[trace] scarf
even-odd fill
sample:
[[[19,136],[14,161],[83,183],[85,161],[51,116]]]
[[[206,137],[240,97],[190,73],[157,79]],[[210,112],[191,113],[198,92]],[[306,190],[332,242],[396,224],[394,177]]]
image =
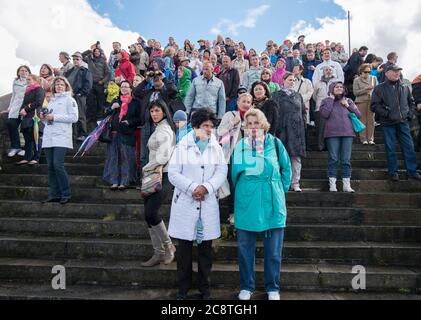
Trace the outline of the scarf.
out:
[[[239,109],[238,109],[240,116],[241,119],[244,120],[245,114],[248,112],[246,111],[242,111]]]
[[[132,100],[132,96],[122,96],[120,97],[122,104],[119,116],[119,122],[121,122],[123,118],[127,115],[128,109],[128,107]]]
[[[25,94],[27,94],[41,87],[40,84],[36,83],[31,84],[29,87],[28,85],[25,91]]]
[[[282,89],[287,95],[288,96],[292,96],[290,95],[294,94],[295,90],[292,88],[287,88],[283,87]]]
[[[251,135],[245,138],[245,142],[250,146],[252,147],[253,151],[255,151],[258,153],[264,153],[265,143],[266,135],[264,135],[260,137],[252,137]]]

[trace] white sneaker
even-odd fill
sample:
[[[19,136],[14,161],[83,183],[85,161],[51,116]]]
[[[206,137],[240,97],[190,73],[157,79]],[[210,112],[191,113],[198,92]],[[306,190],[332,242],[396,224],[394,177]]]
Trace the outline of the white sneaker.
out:
[[[294,192],[299,193],[303,192],[302,191],[302,188],[301,190],[300,186],[294,186],[293,188]]]
[[[268,300],[272,301],[276,301],[280,300],[280,296],[279,292],[269,292],[268,295]]]
[[[252,293],[251,292],[246,290],[242,290],[239,294],[238,299],[239,297],[239,300],[243,301],[247,301],[251,300]]]
[[[21,150],[18,152],[18,156],[24,157],[25,155],[25,150]]]
[[[11,149],[8,154],[8,157],[12,158],[13,157],[17,155],[20,150],[18,149]]]

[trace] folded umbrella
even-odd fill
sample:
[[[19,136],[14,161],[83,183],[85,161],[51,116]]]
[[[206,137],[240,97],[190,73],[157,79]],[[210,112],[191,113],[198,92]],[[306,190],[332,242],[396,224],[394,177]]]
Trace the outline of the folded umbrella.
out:
[[[98,140],[100,136],[105,129],[106,125],[109,121],[111,117],[112,116],[108,116],[103,120],[101,121],[97,128],[95,128],[92,132],[85,140],[80,147],[78,151],[75,155],[74,157],[75,159],[80,153],[82,158],[85,154],[87,152],[93,147]]]

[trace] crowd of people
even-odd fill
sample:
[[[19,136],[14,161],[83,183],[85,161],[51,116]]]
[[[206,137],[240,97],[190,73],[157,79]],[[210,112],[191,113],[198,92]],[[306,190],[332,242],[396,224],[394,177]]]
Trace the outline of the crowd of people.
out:
[[[185,299],[192,285],[192,248],[195,241],[198,245],[199,289],[204,299],[210,298],[209,276],[212,268],[212,241],[221,237],[219,200],[226,198],[234,219],[237,234],[241,289],[239,300],[249,300],[255,289],[255,244],[258,233],[264,233],[265,269],[265,286],[270,300],[279,300],[281,259],[287,212],[285,197],[286,192],[302,192],[300,183],[303,158],[309,150],[328,151],[327,174],[330,192],[337,192],[338,170],[342,167],[343,191],[353,194],[351,158],[353,145],[357,132],[362,145],[375,145],[375,127],[379,125],[384,134],[390,180],[399,181],[396,143],[400,142],[409,179],[421,181],[417,168],[415,149],[421,149],[421,129],[414,146],[409,124],[417,116],[421,125],[421,75],[411,83],[404,80],[394,51],[388,55],[386,63],[363,46],[349,57],[340,43],[307,43],[302,35],[295,44],[288,39],[279,45],[270,40],[261,54],[230,38],[219,36],[214,42],[199,39],[197,47],[187,39],[180,48],[171,36],[164,48],[159,41],[140,38],[125,51],[119,42],[113,43],[113,51],[107,56],[98,42],[85,52],[59,53],[60,69],[44,63],[38,75],[32,74],[28,66],[20,66],[13,84],[13,94],[8,112],[8,124],[11,146],[8,157],[23,156],[17,165],[37,165],[43,148],[48,162],[49,195],[45,203],[58,202],[65,204],[72,199],[69,181],[64,165],[66,150],[72,149],[74,141],[83,142],[101,119],[109,119],[105,130],[109,133],[103,178],[114,192],[136,185],[144,198],[145,214],[154,253],[142,266],[149,267],[173,262],[177,251],[171,238],[178,240],[177,267],[180,282],[178,299]],[[173,192],[173,197],[168,231],[163,221],[160,210],[166,195]],[[307,133],[313,126],[317,132],[317,143],[311,147]],[[25,149],[20,144],[19,127],[25,139]]]

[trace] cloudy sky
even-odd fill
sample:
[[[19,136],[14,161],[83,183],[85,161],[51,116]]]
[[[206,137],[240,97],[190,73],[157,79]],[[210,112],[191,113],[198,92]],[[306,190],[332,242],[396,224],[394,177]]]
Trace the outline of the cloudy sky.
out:
[[[346,12],[350,9],[352,17],[352,47],[367,45],[373,53],[384,56],[391,51],[397,51],[399,55],[399,62],[405,69],[405,74],[410,80],[421,72],[421,2],[410,0],[260,0],[215,0],[207,2],[188,0],[157,0],[153,2],[142,0],[41,0],[32,1],[15,0],[0,0],[0,38],[2,42],[0,65],[0,95],[10,92],[12,81],[18,66],[25,63],[30,65],[37,73],[41,64],[46,63],[58,66],[58,52],[64,50],[70,52],[86,49],[99,39],[108,54],[112,41],[119,40],[126,47],[137,39],[139,33],[147,38],[156,38],[165,45],[169,36],[173,36],[180,43],[187,38],[195,42],[200,38],[214,39],[218,33],[246,42],[247,47],[262,50],[266,41],[272,39],[279,43],[288,37],[294,39],[301,33],[306,34],[311,41],[323,41],[327,39],[347,43],[347,27]],[[395,12],[405,12],[404,16]]]

